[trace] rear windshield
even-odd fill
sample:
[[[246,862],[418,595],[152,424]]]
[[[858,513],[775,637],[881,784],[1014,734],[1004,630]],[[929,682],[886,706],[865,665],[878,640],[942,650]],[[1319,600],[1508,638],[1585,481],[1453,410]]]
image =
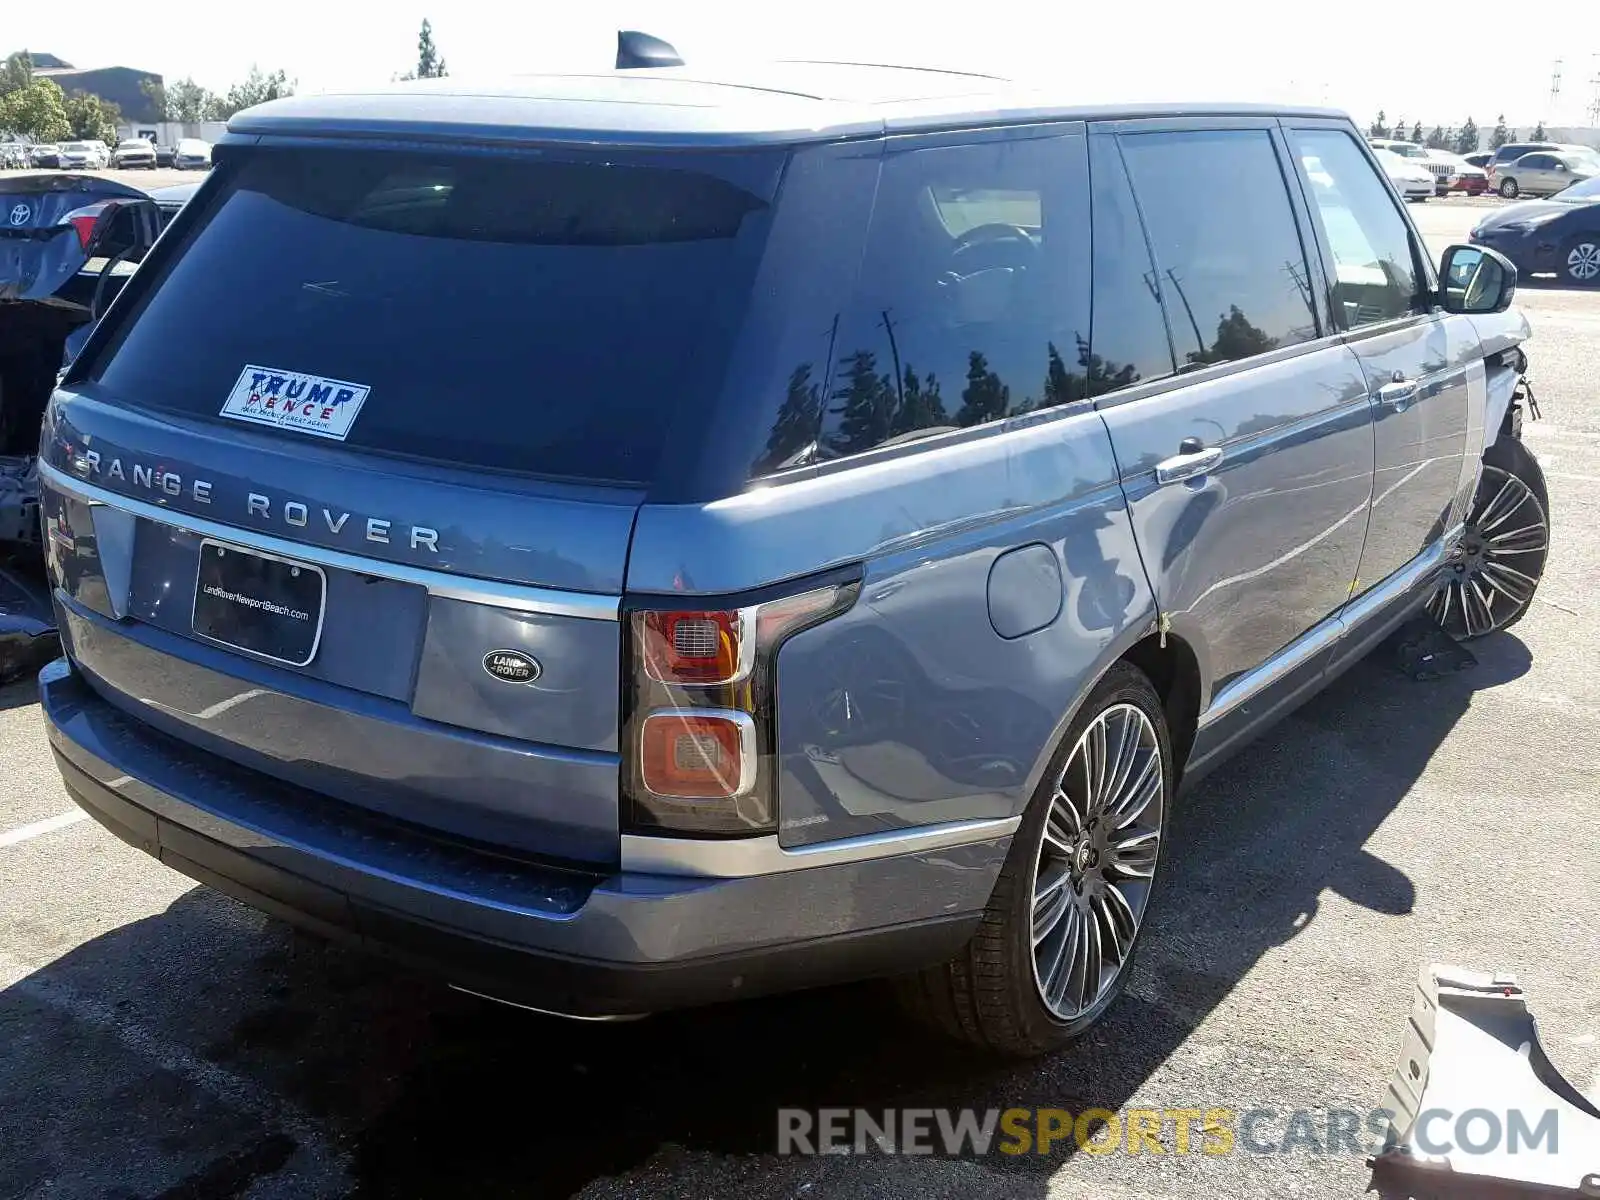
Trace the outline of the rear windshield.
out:
[[[352,403],[316,434],[359,450],[595,482],[647,483],[653,478],[665,423],[716,380],[734,330],[725,316],[743,301],[765,221],[766,201],[728,179],[765,179],[766,162],[701,169],[680,155],[668,166],[401,152],[260,151],[233,167],[188,243],[98,365],[98,379],[112,398],[134,405],[228,422],[272,391],[343,396]],[[309,433],[256,421],[242,427],[284,438],[307,439]]]

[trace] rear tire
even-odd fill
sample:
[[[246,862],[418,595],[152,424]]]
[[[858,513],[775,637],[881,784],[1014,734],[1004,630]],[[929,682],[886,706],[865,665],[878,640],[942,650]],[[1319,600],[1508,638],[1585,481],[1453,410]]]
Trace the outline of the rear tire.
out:
[[[1501,196],[1508,199],[1515,198],[1519,193],[1519,187],[1515,178],[1506,178],[1499,184],[1498,191]]]
[[[1075,717],[1025,813],[977,932],[954,960],[899,981],[900,1000],[915,1018],[944,1034],[1005,1056],[1032,1057],[1060,1048],[1097,1023],[1124,988],[1151,901],[1174,792],[1171,742],[1160,700],[1146,675],[1130,664],[1119,661],[1096,685]]]
[[[1502,435],[1484,454],[1483,473],[1468,516],[1460,551],[1447,569],[1446,578],[1427,606],[1431,615],[1457,640],[1473,640],[1511,627],[1529,611],[1548,558],[1550,523],[1547,485],[1538,461],[1519,439]]]

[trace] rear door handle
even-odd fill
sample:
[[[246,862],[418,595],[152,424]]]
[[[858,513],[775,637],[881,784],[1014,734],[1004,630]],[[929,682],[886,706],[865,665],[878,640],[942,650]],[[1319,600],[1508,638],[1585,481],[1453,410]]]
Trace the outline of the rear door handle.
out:
[[[1378,393],[1378,399],[1380,403],[1392,408],[1397,413],[1405,411],[1416,397],[1420,386],[1418,381],[1405,378],[1397,372],[1393,381],[1380,387]]]
[[[1178,454],[1159,462],[1155,469],[1157,481],[1162,484],[1184,480],[1207,474],[1223,460],[1223,450],[1218,447],[1207,448],[1185,449]]]

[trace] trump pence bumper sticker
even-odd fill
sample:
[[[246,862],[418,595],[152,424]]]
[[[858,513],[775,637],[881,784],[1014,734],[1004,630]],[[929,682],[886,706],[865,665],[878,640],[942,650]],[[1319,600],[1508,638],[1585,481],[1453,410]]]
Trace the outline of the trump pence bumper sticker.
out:
[[[247,365],[236,382],[219,414],[224,417],[286,429],[341,441],[345,439],[370,390],[366,385],[277,368]]]

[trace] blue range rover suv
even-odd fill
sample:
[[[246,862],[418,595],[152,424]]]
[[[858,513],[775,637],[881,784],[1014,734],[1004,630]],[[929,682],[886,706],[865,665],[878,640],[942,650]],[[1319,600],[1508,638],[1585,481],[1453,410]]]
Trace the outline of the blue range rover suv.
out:
[[[454,78],[367,95],[294,97],[235,116],[206,179],[106,314],[50,400],[42,440],[44,538],[66,656],[42,674],[43,710],[68,791],[107,828],[179,871],[301,926],[421,965],[464,989],[562,1014],[618,1017],[866,976],[895,976],[918,1013],[997,1052],[1040,1053],[1097,1021],[1123,985],[1157,878],[1177,791],[1425,606],[1461,637],[1502,628],[1526,611],[1543,567],[1548,525],[1542,479],[1515,435],[1525,321],[1509,308],[1516,272],[1491,249],[1452,247],[1437,275],[1398,198],[1347,117],[1319,110],[1058,103],[986,78],[877,67],[780,63],[746,79],[673,67],[465,88]]]

